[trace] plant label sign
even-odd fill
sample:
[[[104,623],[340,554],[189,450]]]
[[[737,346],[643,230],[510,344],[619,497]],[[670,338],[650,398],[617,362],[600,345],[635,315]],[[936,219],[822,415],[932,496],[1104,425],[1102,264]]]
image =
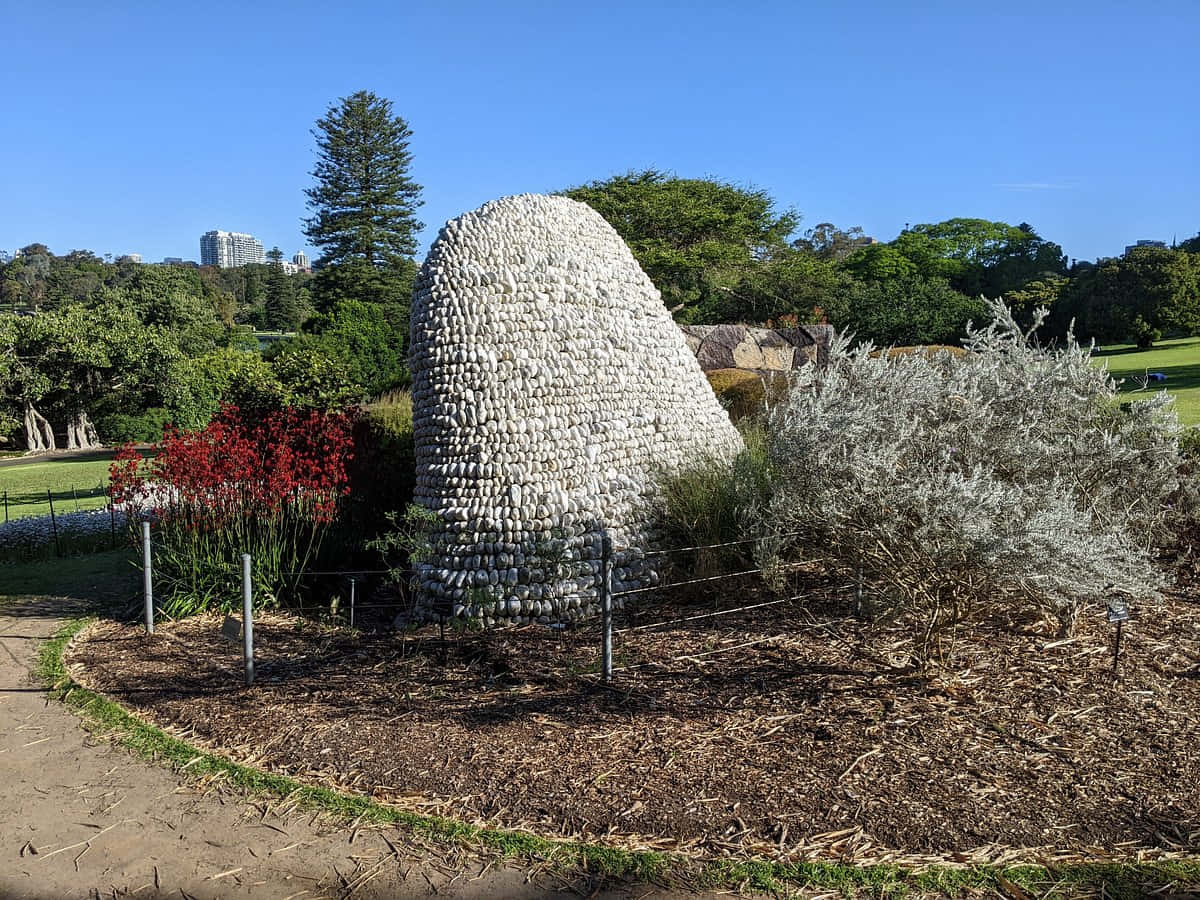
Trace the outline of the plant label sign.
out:
[[[1107,619],[1109,623],[1118,623],[1126,621],[1130,618],[1129,608],[1126,603],[1121,603],[1111,604],[1108,606]]]
[[[242,628],[240,620],[234,617],[226,615],[221,628],[221,635],[225,638],[233,642],[237,642],[241,640]]]

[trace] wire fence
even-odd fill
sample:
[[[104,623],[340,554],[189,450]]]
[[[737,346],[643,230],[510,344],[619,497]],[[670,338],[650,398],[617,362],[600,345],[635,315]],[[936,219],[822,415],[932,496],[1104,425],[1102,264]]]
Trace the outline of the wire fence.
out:
[[[331,618],[354,627],[383,622],[392,627],[417,624],[422,620],[411,569],[349,568],[281,571],[274,574],[307,582],[306,589],[324,589],[324,602],[319,604]],[[601,660],[600,673],[603,683],[612,684],[615,673],[653,664],[649,663],[613,666],[613,644],[615,636],[681,626],[794,602],[800,596],[784,597],[712,611],[679,616],[648,623],[634,623],[637,603],[628,605],[629,624],[619,629],[614,627],[616,600],[767,574],[763,567],[750,568],[699,577],[685,578],[648,586],[613,589],[614,552],[610,538],[603,538],[600,572],[598,578],[601,618],[575,622],[546,622],[552,628],[587,635],[599,624]],[[153,590],[153,541],[150,521],[142,522],[145,620],[147,633],[153,633],[155,613]],[[243,621],[227,618],[243,635],[252,634],[254,609],[252,559],[245,553],[237,569],[242,581]],[[759,543],[764,537],[725,542],[641,551],[634,548],[621,548],[621,553],[637,553],[641,558],[705,552]],[[755,639],[694,655],[709,657],[778,640],[778,636]],[[443,659],[447,648],[446,626],[453,617],[444,611],[434,614],[439,625]],[[253,683],[253,639],[249,638],[245,648],[246,684]],[[771,534],[769,539],[776,542],[795,536],[799,533]]]
[[[126,521],[125,509],[110,502],[107,486],[101,485],[84,488],[73,486],[57,490],[27,491],[0,490],[0,506],[3,510],[3,519],[0,523],[0,558],[37,558],[48,553],[59,557],[119,546]]]
[[[54,515],[70,512],[81,512],[104,507],[108,503],[109,491],[105,484],[87,487],[73,485],[59,490],[14,491],[6,489],[0,492],[0,498],[3,504],[3,523],[21,518]]]

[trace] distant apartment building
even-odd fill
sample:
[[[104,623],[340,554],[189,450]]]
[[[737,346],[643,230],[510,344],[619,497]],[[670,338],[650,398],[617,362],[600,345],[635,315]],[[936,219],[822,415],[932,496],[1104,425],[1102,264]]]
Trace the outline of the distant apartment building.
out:
[[[180,257],[164,257],[162,264],[165,265],[173,265],[180,266],[188,264],[190,262]]]
[[[1167,249],[1167,245],[1164,241],[1156,240],[1138,240],[1135,244],[1126,246],[1123,254],[1127,255],[1133,250],[1147,247]]]
[[[294,275],[301,272],[310,272],[311,270],[307,264],[307,258],[303,252],[299,252],[293,256],[291,261],[281,258],[277,262],[285,274],[290,275]],[[268,260],[268,264],[273,265],[274,260]]]
[[[118,263],[124,261],[134,263],[143,263],[142,255],[138,253],[131,253],[120,256],[118,259]]]
[[[225,268],[235,267],[255,263],[265,263],[264,245],[250,234],[213,230],[202,235],[200,239],[201,255],[201,265]]]

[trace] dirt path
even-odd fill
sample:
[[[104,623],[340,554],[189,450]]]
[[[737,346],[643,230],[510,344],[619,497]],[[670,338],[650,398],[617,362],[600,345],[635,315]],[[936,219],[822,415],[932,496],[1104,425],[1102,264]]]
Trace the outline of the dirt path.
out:
[[[464,857],[449,861],[439,849],[424,853],[394,829],[328,827],[301,814],[277,815],[266,802],[220,789],[203,790],[102,740],[90,737],[66,706],[50,700],[31,675],[38,644],[79,608],[74,600],[22,600],[0,608],[0,898],[90,897],[259,898],[404,898],[421,896],[542,898],[586,895],[599,897],[668,896],[643,886],[624,885],[595,894],[596,884],[568,885],[548,875],[529,883],[523,872]]]

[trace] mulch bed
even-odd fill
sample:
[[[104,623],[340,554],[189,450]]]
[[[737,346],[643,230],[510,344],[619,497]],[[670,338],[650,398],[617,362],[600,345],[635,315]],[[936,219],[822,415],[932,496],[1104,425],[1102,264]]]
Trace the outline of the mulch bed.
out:
[[[365,634],[274,616],[255,623],[259,681],[252,689],[241,685],[240,648],[219,636],[219,620],[207,617],[162,625],[151,640],[134,627],[103,621],[74,644],[69,660],[78,678],[171,731],[260,767],[357,791],[418,811],[536,832],[667,850],[759,853],[775,857],[968,862],[1194,854],[1200,846],[1200,600],[1195,590],[1173,592],[1161,606],[1137,610],[1125,630],[1119,677],[1113,677],[1113,630],[1100,608],[1086,611],[1072,640],[1060,640],[1047,623],[991,622],[959,637],[952,665],[920,673],[887,667],[889,635],[855,620],[844,607],[845,592],[814,575],[805,586],[806,599],[617,635],[615,687],[598,683],[599,631],[559,632],[540,627],[452,635],[444,646],[435,627],[412,634]],[[752,586],[687,604],[663,600],[634,619],[640,625],[757,602]]]

